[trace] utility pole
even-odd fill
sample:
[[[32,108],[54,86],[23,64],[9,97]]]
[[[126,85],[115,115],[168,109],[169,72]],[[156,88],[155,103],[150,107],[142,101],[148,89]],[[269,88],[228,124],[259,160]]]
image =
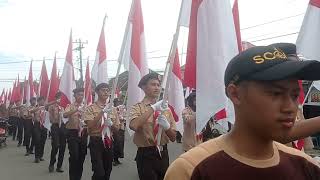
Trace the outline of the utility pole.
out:
[[[74,42],[72,42],[77,44],[77,47],[73,50],[79,51],[79,55],[80,69],[79,67],[80,75],[80,80],[79,80],[81,85],[79,86],[83,87],[84,78],[83,77],[83,70],[82,55],[82,49],[84,48],[84,44],[88,44],[88,41],[83,42],[83,41],[80,40],[82,39],[78,39]]]

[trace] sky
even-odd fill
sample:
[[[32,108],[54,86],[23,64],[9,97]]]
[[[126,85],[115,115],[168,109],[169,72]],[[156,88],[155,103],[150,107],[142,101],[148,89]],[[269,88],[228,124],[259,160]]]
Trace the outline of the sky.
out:
[[[131,0],[57,0],[53,1],[47,0],[0,0],[0,89],[12,87],[13,81],[19,75],[21,80],[28,75],[30,61],[33,60],[33,79],[39,80],[42,62],[45,58],[49,77],[50,77],[54,54],[57,53],[58,72],[62,73],[71,27],[74,41],[81,39],[85,44],[82,53],[84,70],[88,58],[91,68],[95,58],[96,50],[104,16],[107,15],[105,31],[109,78],[115,76],[117,67],[116,59],[118,57],[131,3]],[[308,4],[308,0],[239,0],[240,21],[242,40],[251,42],[256,45],[265,45],[277,42],[295,42]],[[150,68],[160,72],[164,70],[171,43],[176,26],[181,0],[141,0],[144,20],[147,57]],[[180,55],[181,64],[185,64],[185,54],[187,47],[188,28],[182,28],[180,34],[178,45]],[[79,51],[73,51],[74,67],[79,68]],[[75,71],[75,76],[79,79],[79,71]],[[78,44],[74,43],[73,48]]]

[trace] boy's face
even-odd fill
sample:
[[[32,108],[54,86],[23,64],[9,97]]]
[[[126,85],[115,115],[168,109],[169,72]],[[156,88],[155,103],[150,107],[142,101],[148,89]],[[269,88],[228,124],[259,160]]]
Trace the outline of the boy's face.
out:
[[[74,98],[75,96],[75,101],[78,103],[82,103],[83,102],[84,94],[83,92],[77,92],[76,94],[75,92]]]
[[[98,94],[98,98],[103,100],[107,100],[109,96],[109,88],[100,88],[97,93]]]
[[[38,105],[40,106],[44,106],[45,102],[45,101],[46,100],[42,99],[38,101]]]
[[[30,102],[31,106],[35,106],[36,104],[36,100],[31,100]]]
[[[154,79],[150,79],[144,87],[143,85],[143,89],[146,95],[152,98],[157,98],[159,96],[160,92],[160,84],[159,80]]]
[[[271,81],[269,82],[253,81],[244,82],[238,89],[237,100],[234,101],[236,110],[240,116],[240,120],[242,125],[247,127],[247,129],[264,139],[269,140],[280,140],[287,137],[294,124],[296,118],[298,107],[299,86],[297,80],[282,80],[280,81]]]

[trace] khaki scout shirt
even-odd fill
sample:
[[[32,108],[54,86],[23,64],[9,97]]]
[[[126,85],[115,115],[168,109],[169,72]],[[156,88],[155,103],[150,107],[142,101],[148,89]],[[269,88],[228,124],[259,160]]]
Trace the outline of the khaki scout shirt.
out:
[[[13,107],[12,105],[10,109],[9,107],[9,116],[18,117],[19,117],[19,111],[14,104]]]
[[[88,121],[92,121],[100,113],[104,107],[99,106],[97,103],[94,103],[87,107],[83,116],[83,118],[86,124],[87,124]],[[102,131],[101,124],[97,123],[95,127],[89,128],[89,125],[88,128],[88,135],[91,136],[97,136],[101,137],[102,135]],[[120,122],[119,121],[118,115],[115,108],[114,107],[112,113],[108,114],[108,117],[110,117],[112,121],[114,126],[119,126]]]
[[[69,119],[68,122],[66,124],[66,128],[69,129],[79,129],[80,122],[82,114],[78,111],[74,113],[67,118]],[[69,104],[66,108],[64,112],[64,113],[68,113],[68,112],[76,110],[81,106],[84,104],[71,103],[73,104]]]
[[[183,124],[184,130],[182,138],[182,146],[184,151],[187,151],[192,148],[196,146],[202,142],[200,138],[197,136],[196,131],[196,115],[194,111],[189,107],[188,107],[184,109],[182,113],[183,120]]]
[[[151,115],[148,119],[143,125],[143,126],[134,133],[133,141],[136,145],[138,147],[142,147],[155,146],[156,144],[154,130],[155,123],[154,122],[153,115]],[[145,104],[143,99],[143,101],[132,106],[129,117],[129,121],[130,121],[140,116],[145,112],[146,112],[148,107],[149,107],[149,104]],[[174,131],[176,128],[176,124],[174,120],[173,116],[170,110],[169,110],[166,116],[166,117],[170,124],[170,126]],[[168,143],[169,142],[169,138],[163,130],[161,138],[160,145],[164,145]]]
[[[33,118],[33,114],[29,112],[31,111],[29,110],[31,110],[35,107],[33,106],[27,106],[25,105],[21,107],[20,112],[20,117],[22,117],[24,119],[31,119]]]
[[[45,109],[44,107],[40,107],[37,111],[34,112],[34,119],[33,117],[34,122],[41,122],[41,118],[43,118],[42,120],[44,121],[45,116],[44,118]],[[38,108],[37,106],[36,108]]]
[[[61,108],[58,104],[54,104],[50,106],[49,106],[48,110],[49,114],[49,119],[52,124],[57,124],[58,122],[58,125],[61,121],[61,117],[60,113],[62,110],[62,106]]]

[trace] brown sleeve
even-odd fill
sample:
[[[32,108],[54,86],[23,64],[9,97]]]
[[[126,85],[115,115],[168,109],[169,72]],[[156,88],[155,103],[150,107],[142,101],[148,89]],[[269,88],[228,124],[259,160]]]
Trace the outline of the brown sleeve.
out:
[[[116,126],[120,125],[120,121],[119,118],[116,108],[113,108],[112,113],[111,112],[110,117],[112,121]]]
[[[140,116],[141,116],[142,113],[141,113],[140,109],[139,104],[136,104],[132,106],[130,112],[129,117],[129,121],[130,121]]]
[[[193,165],[185,159],[183,158],[178,158],[171,164],[166,173],[164,180],[190,180],[192,174],[194,169]]]
[[[95,118],[93,111],[92,106],[90,106],[87,108],[86,109],[83,115],[83,118],[85,122],[94,120],[94,116]]]
[[[68,104],[64,111],[64,113],[68,113],[69,112],[73,109],[71,104]]]
[[[176,130],[176,123],[173,116],[172,112],[170,111],[169,121],[171,129]]]

